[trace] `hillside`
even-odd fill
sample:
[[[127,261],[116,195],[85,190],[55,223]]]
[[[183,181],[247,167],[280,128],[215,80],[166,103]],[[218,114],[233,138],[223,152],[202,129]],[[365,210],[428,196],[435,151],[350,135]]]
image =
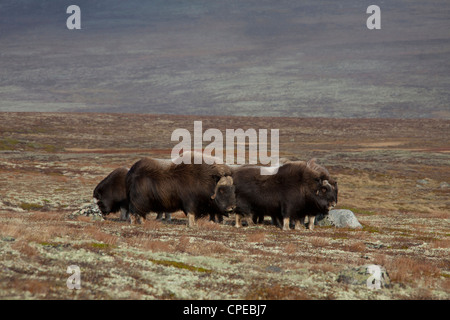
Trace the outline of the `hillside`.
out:
[[[450,159],[448,140],[450,120],[436,120],[287,118],[199,117],[190,116],[76,113],[0,113],[0,294],[0,298],[25,299],[274,299],[449,299]],[[315,231],[299,230],[281,231],[266,220],[264,225],[234,228],[232,215],[222,226],[201,220],[196,228],[187,228],[184,213],[174,213],[172,223],[154,221],[153,215],[142,225],[131,225],[118,221],[118,215],[111,215],[104,221],[96,221],[88,217],[70,215],[91,199],[93,189],[101,179],[118,166],[129,166],[145,155],[168,159],[175,142],[170,141],[171,132],[178,127],[192,130],[194,120],[203,120],[203,129],[217,128],[223,132],[228,128],[280,128],[280,156],[305,160],[315,156],[339,182],[339,208],[351,209],[363,225],[363,229],[340,229],[332,227],[316,227]],[[366,264],[378,264],[385,267],[391,279],[391,286],[377,291],[368,290],[366,286],[338,282],[340,274]],[[81,268],[81,290],[70,290],[66,287],[67,267],[74,264]]]
[[[0,95],[0,111],[54,112],[59,111],[254,116],[358,118],[449,118],[450,57],[450,1],[391,1],[384,3],[348,0],[304,1],[211,1],[205,0],[183,1],[127,1],[109,0],[93,1],[77,0],[81,13],[81,30],[68,30],[66,25],[68,1],[3,0],[0,6]],[[367,6],[378,3],[381,11],[381,30],[367,30]]]

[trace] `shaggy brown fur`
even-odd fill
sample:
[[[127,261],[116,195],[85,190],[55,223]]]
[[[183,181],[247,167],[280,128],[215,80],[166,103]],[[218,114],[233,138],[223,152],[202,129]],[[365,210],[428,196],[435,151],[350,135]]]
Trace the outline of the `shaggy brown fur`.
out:
[[[272,175],[261,175],[259,166],[244,166],[235,170],[233,174],[233,178],[236,189],[236,199],[237,203],[236,214],[236,226],[241,227],[240,219],[251,215],[264,216],[271,216],[273,220],[279,222],[283,219],[283,229],[289,229],[289,219],[299,219],[306,216],[309,212],[322,213],[327,213],[331,204],[337,202],[331,186],[326,180],[323,180],[320,173],[310,168],[306,163],[300,162],[288,162],[281,166],[276,174]]]
[[[216,186],[224,174],[232,171],[222,166],[202,164],[176,164],[162,165],[156,160],[149,158],[144,158],[133,165],[126,178],[127,197],[129,202],[129,209],[131,214],[145,217],[150,211],[159,213],[164,212],[173,212],[181,210],[189,217],[189,225],[193,224],[193,217],[201,217],[212,213],[225,215],[235,207],[234,187],[231,180],[231,185],[227,184],[222,185],[216,190]]]
[[[103,215],[107,215],[112,212],[116,212],[121,210],[122,215],[122,219],[125,219],[128,208],[125,180],[129,169],[122,167],[116,169],[113,171],[97,185],[93,192],[94,201],[96,201],[98,206],[101,211]]]

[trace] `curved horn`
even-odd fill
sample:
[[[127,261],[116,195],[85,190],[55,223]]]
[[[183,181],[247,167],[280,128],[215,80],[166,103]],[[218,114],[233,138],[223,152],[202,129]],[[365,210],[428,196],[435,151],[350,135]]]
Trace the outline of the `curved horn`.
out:
[[[215,188],[214,193],[211,197],[211,199],[215,199],[217,194],[218,188],[221,186],[229,185],[229,186],[233,185],[233,180],[231,176],[223,176],[217,183]]]
[[[328,186],[326,185],[330,186],[331,189],[332,187],[328,180],[323,180],[322,182],[322,186]]]

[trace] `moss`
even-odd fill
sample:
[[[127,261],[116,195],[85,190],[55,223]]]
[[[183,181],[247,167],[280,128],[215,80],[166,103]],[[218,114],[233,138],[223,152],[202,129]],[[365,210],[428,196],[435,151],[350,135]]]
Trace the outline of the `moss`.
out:
[[[62,246],[63,245],[59,243],[45,242],[39,242],[40,245],[50,247],[58,248]]]
[[[26,147],[30,149],[41,150],[48,152],[54,152],[62,150],[62,148],[49,144],[38,143],[34,142],[28,142],[30,143],[26,143]]]
[[[98,248],[103,249],[111,248],[115,247],[115,246],[108,244],[102,243],[98,243],[92,242],[94,243],[90,243],[90,246],[94,248]]]
[[[166,260],[161,260],[149,259],[150,262],[160,265],[167,266],[171,266],[176,268],[183,269],[195,272],[211,273],[212,271],[213,270],[203,268],[201,267],[195,267],[181,262]]]
[[[63,150],[63,148],[54,145],[42,143],[32,142],[28,142],[15,139],[11,138],[4,138],[0,140],[0,150],[14,150],[18,148],[22,148],[30,150],[42,150],[48,152],[55,152]]]
[[[14,150],[16,146],[20,143],[20,141],[15,139],[9,138],[5,138],[0,140],[0,150]]]
[[[20,204],[20,208],[23,208],[21,209],[29,211],[34,210],[39,210],[43,208],[43,205],[42,205],[35,203],[31,203],[23,202]]]
[[[362,230],[365,231],[369,232],[370,233],[380,233],[380,230],[377,228],[372,226],[364,225],[363,226]]]

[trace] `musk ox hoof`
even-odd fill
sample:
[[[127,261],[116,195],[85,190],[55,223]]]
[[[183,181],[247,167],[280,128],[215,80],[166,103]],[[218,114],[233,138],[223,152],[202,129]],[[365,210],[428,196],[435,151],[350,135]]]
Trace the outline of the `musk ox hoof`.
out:
[[[142,224],[142,221],[140,217],[138,216],[137,216],[130,214],[129,216],[129,220],[130,224]]]

